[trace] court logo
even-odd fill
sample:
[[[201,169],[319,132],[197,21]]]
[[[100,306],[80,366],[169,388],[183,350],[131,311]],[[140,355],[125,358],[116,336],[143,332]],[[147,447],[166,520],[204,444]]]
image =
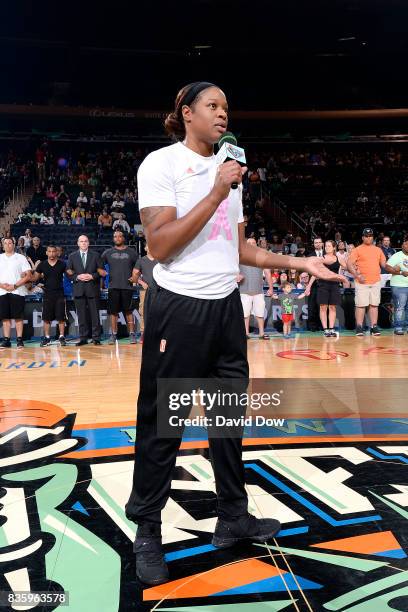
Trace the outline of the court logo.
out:
[[[296,349],[294,350],[290,350],[282,351],[275,354],[279,357],[286,359],[307,361],[309,360],[328,361],[335,360],[339,358],[344,358],[349,357],[349,354],[343,351],[329,351],[314,349]]]
[[[216,523],[216,487],[209,454],[195,442],[178,457],[168,503],[163,510],[163,542],[171,577],[169,583],[144,589],[129,577],[129,567],[134,567],[133,543],[137,526],[126,517],[124,506],[133,485],[133,456],[116,456],[113,443],[108,449],[112,426],[106,427],[104,448],[85,450],[101,434],[101,428],[89,426],[87,433],[74,430],[75,414],[67,415],[60,407],[42,402],[0,399],[0,541],[2,589],[8,592],[68,591],[70,610],[121,612],[156,609],[164,599],[171,610],[246,610],[261,593],[264,610],[284,610],[295,601],[311,603],[305,609],[368,612],[372,610],[407,610],[408,592],[406,564],[407,503],[408,487],[404,484],[408,460],[406,432],[398,441],[378,433],[377,441],[331,444],[327,437],[323,444],[303,444],[295,439],[289,444],[246,446],[243,452],[249,498],[256,501],[250,511],[261,516],[273,515],[283,523],[277,543],[255,544],[232,551],[234,562],[227,562],[209,542]],[[316,420],[304,426],[319,434],[331,424]],[[393,432],[406,431],[407,423],[389,421]],[[387,604],[395,600],[399,608]]]
[[[377,347],[371,347],[363,350],[362,353],[363,355],[376,354],[382,354],[399,356],[408,355],[408,348],[396,348],[376,346]]]

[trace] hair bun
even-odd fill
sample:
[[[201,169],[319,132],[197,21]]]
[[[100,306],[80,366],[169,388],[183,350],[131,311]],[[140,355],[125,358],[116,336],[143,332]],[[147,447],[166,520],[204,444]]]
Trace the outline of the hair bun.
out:
[[[185,127],[183,121],[182,123],[174,111],[168,114],[164,122],[164,126],[167,134],[176,140],[181,140],[185,135]]]

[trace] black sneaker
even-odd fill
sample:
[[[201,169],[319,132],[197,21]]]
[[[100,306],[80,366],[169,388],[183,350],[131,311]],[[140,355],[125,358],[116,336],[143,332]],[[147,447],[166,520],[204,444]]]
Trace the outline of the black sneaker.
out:
[[[66,346],[67,344],[66,340],[64,336],[60,336],[58,340],[59,340],[60,346]]]
[[[358,336],[364,336],[364,331],[362,326],[361,325],[357,325],[355,335]]]
[[[279,521],[274,519],[259,519],[249,513],[231,522],[218,518],[212,541],[212,545],[218,548],[228,548],[241,541],[248,540],[258,542],[264,542],[274,537],[281,530],[281,525]]]
[[[44,347],[49,345],[51,344],[51,340],[50,337],[43,337],[40,344],[40,347]]]
[[[169,574],[167,566],[164,560],[164,555],[162,547],[161,526],[150,523],[138,526],[136,537],[134,544],[133,549],[136,554],[136,577],[143,583],[150,585],[157,585],[169,581]]]
[[[0,344],[0,349],[12,348],[11,347],[11,342],[10,338],[4,338]]]
[[[22,338],[20,336],[18,339],[17,337],[16,348],[19,349],[24,348],[24,343]]]
[[[323,333],[324,337],[328,338],[331,337],[332,337],[331,334],[330,330],[327,328],[325,328]]]
[[[378,326],[376,325],[374,325],[370,330],[370,335],[379,336],[381,335],[381,332]]]

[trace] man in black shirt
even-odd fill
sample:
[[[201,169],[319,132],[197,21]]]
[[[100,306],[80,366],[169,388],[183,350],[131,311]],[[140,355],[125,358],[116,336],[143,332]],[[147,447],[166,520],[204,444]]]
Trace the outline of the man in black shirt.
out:
[[[34,281],[42,279],[44,283],[43,310],[42,316],[44,325],[44,335],[40,345],[42,347],[48,346],[51,342],[50,335],[50,327],[52,321],[57,320],[60,334],[59,339],[61,346],[65,346],[66,342],[64,334],[66,314],[65,301],[63,287],[63,279],[66,266],[64,262],[58,259],[56,246],[49,245],[46,252],[47,256],[47,260],[39,263],[33,276]]]
[[[315,332],[322,329],[319,313],[319,307],[317,303],[317,289],[318,283],[314,282],[311,287],[310,294],[308,297],[308,312],[307,327],[309,331]],[[321,236],[316,236],[313,241],[313,249],[308,252],[306,256],[309,257],[324,257],[325,253],[324,246]]]
[[[135,325],[132,310],[132,298],[134,290],[132,284],[137,282],[137,277],[135,267],[138,257],[135,250],[127,246],[124,232],[121,230],[116,230],[113,235],[114,247],[106,250],[102,255],[102,260],[103,264],[108,264],[109,268],[108,311],[110,315],[111,323],[111,332],[109,344],[114,344],[117,339],[117,317],[120,312],[124,313],[128,325],[131,345],[136,343]],[[104,276],[107,276],[106,270]]]
[[[34,237],[32,241],[32,246],[29,247],[26,252],[26,256],[33,268],[36,268],[37,262],[41,261],[45,261],[47,258],[47,254],[45,248],[41,244],[40,237]]]

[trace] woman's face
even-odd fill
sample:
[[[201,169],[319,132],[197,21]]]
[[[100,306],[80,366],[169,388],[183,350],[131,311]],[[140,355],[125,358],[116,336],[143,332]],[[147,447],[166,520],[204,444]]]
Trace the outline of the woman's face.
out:
[[[325,252],[328,254],[332,254],[334,252],[334,248],[332,243],[328,241],[325,244]]]
[[[286,281],[288,280],[287,274],[285,273],[281,273],[280,278],[280,282],[281,284]]]
[[[338,250],[345,250],[345,245],[343,241],[340,241],[338,244]]]
[[[225,94],[221,90],[216,87],[210,87],[201,92],[191,107],[187,106],[182,107],[183,118],[186,125],[186,130],[190,130],[201,140],[213,144],[217,143],[222,135],[226,131],[228,123],[228,106]]]

